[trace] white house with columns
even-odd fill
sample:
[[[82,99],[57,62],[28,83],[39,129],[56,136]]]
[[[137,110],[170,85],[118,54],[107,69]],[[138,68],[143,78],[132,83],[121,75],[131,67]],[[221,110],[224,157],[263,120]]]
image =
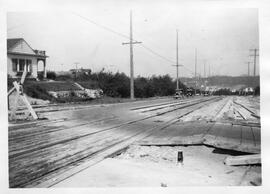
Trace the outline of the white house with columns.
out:
[[[24,70],[25,66],[28,73],[28,77],[37,78],[39,74],[42,74],[45,79],[47,77],[46,68],[46,59],[47,57],[45,51],[37,50],[32,49],[30,45],[22,38],[17,38],[15,39],[7,39],[7,55],[8,75],[13,78],[17,78],[21,76]]]

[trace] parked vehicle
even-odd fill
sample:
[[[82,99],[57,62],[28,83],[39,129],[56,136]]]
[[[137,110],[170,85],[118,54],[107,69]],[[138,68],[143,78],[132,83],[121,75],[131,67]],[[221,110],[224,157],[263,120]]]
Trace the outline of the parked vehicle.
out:
[[[182,89],[178,89],[180,90],[176,90],[176,92],[174,96],[175,99],[183,98],[183,93]]]
[[[187,88],[186,93],[186,95],[187,97],[195,95],[194,94],[194,90],[191,88]]]

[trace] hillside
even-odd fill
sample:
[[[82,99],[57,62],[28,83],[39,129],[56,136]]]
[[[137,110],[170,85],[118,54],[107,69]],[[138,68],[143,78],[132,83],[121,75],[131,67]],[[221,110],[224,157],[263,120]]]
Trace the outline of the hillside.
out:
[[[260,85],[260,76],[254,76],[256,77],[250,76],[235,76],[237,77],[229,76],[213,76],[211,77],[198,79],[199,84],[197,85],[204,85],[204,83],[209,86],[231,87],[232,87],[241,85],[247,87],[255,87]],[[188,85],[194,85],[194,78],[180,78],[181,82],[185,83]]]

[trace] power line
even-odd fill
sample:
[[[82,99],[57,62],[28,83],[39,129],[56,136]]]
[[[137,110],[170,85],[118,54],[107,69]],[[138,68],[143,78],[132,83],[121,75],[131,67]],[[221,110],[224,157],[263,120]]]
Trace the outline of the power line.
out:
[[[72,13],[75,15],[89,22],[90,23],[91,23],[101,28],[117,35],[127,39],[130,39],[130,37],[122,33],[116,31],[106,26],[100,24],[86,17],[80,15],[76,13]],[[148,51],[162,59],[170,63],[171,64],[175,64],[175,61],[171,60],[166,57],[165,57],[152,49],[144,44],[143,42],[141,45],[141,46]],[[186,70],[190,71],[190,72],[193,76],[193,72],[189,69],[184,66],[183,66]],[[139,42],[135,40],[134,40],[134,42]]]
[[[118,35],[125,38],[129,39],[129,36],[126,35],[122,33],[116,31],[110,28],[103,25],[99,24],[96,22],[92,20],[90,20],[90,19],[75,13],[72,13],[75,15],[95,25],[106,30]]]
[[[175,64],[175,62],[174,61],[167,58],[161,55],[155,51],[148,47],[144,44],[141,45],[141,46],[153,54],[163,59],[164,60],[165,60],[170,63]]]

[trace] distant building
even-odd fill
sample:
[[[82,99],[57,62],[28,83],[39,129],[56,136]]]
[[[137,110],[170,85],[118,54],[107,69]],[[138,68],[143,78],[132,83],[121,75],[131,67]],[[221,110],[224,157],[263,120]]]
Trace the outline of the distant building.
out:
[[[85,69],[82,68],[78,69],[70,69],[69,71],[73,74],[77,73],[75,72],[83,74],[90,75],[92,71],[91,69]]]
[[[71,75],[73,74],[69,71],[57,71],[55,72],[57,76],[62,76]]]
[[[45,79],[47,77],[46,68],[46,59],[47,57],[45,51],[37,50],[32,49],[28,43],[22,38],[17,38],[15,39],[7,39],[7,55],[8,75],[12,77],[13,78],[21,77],[25,67],[28,73],[28,76],[33,78],[37,78],[38,74],[42,74]],[[40,64],[42,68],[39,69]]]

